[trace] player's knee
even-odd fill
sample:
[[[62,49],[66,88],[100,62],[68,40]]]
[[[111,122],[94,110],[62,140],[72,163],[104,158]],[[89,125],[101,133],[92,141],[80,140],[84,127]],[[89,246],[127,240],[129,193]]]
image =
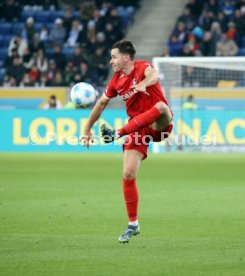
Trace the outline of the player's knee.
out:
[[[130,169],[126,169],[125,171],[124,169],[123,176],[125,179],[134,179],[136,176],[134,170]]]
[[[165,104],[167,103],[162,102],[158,102],[155,104],[155,108],[157,108],[161,114],[168,113],[169,111],[169,109],[167,105]]]

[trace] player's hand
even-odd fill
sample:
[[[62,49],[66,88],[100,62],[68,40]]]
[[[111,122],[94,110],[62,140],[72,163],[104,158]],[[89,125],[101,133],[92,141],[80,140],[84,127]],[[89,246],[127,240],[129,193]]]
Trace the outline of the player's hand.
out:
[[[89,150],[90,144],[90,143],[94,143],[94,141],[91,130],[89,129],[85,129],[84,134],[80,140],[82,143],[83,141],[83,145],[87,147]]]
[[[148,95],[149,97],[150,94],[146,91],[146,87],[145,83],[141,81],[142,82],[140,82],[134,86],[134,89],[139,92],[142,92]]]

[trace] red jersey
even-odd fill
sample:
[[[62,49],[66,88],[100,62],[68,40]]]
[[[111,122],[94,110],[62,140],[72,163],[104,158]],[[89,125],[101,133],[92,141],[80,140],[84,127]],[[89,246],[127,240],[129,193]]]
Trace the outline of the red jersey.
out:
[[[119,95],[125,101],[127,113],[129,117],[133,117],[144,112],[148,110],[158,102],[161,101],[165,102],[168,106],[168,103],[160,86],[160,82],[146,88],[146,93],[142,91],[135,91],[134,86],[140,82],[145,78],[144,71],[149,67],[153,68],[152,64],[146,61],[134,61],[134,68],[130,74],[126,75],[122,72],[115,73],[104,93],[107,98],[111,98],[115,97]]]

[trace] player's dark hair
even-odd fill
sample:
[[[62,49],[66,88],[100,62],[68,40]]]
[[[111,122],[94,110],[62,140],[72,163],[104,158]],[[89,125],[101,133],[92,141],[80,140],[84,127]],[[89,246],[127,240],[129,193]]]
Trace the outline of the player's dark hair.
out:
[[[124,54],[128,54],[133,61],[134,57],[134,56],[136,52],[135,48],[132,42],[127,40],[122,40],[120,41],[115,43],[112,47],[112,49],[118,48],[116,49],[118,49],[120,53]]]

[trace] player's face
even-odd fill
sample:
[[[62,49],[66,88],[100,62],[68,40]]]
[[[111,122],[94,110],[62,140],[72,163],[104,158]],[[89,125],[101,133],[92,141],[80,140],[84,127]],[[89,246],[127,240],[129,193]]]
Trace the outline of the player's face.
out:
[[[120,53],[118,49],[116,48],[111,50],[111,58],[110,63],[112,66],[112,68],[115,73],[121,71],[125,68],[126,63],[128,59],[128,55],[127,55]]]

